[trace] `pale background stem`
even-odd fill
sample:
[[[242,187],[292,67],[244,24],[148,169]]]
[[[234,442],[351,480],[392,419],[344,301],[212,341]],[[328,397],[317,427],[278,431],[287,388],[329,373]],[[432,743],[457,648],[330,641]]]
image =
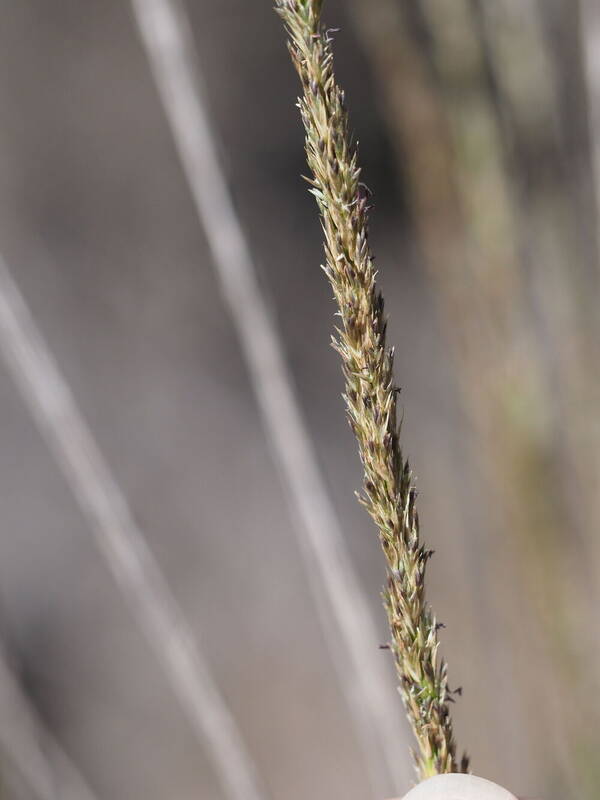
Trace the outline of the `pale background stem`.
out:
[[[253,763],[234,720],[221,695],[182,611],[178,606],[151,551],[77,406],[69,387],[61,374],[14,281],[4,260],[0,256],[0,346],[6,363],[49,448],[52,452],[93,532],[100,551],[170,681],[172,688],[200,743],[207,750],[229,800],[264,800],[264,794]]]

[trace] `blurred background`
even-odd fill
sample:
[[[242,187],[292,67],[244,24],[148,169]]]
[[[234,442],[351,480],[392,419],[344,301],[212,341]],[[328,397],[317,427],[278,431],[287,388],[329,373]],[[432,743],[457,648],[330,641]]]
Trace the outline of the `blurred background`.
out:
[[[458,744],[470,751],[473,771],[522,794],[545,798],[596,798],[600,792],[597,734],[600,729],[598,596],[600,508],[598,179],[600,175],[600,14],[592,2],[517,0],[327,0],[325,20],[336,28],[336,74],[345,88],[366,182],[374,194],[371,237],[385,294],[404,414],[403,443],[417,477],[423,538],[436,552],[427,577],[453,687],[464,687],[454,707]],[[187,620],[260,776],[264,799],[384,798],[374,786],[303,563],[296,517],[272,457],[245,361],[131,8],[126,0],[3,0],[0,33],[0,251]],[[67,798],[67,775],[77,771],[88,786],[68,796],[104,800],[227,798],[219,773],[94,540],[91,529],[3,361],[0,385],[0,629],[6,669],[0,670],[0,774],[3,800]],[[375,532],[353,495],[362,477],[354,442],[343,415],[338,358],[329,345],[334,309],[323,272],[319,223],[305,183],[301,128],[294,102],[298,91],[279,20],[266,2],[187,0],[199,76],[235,208],[247,238],[347,548],[371,608],[377,643],[388,638],[380,599],[385,567]],[[375,653],[387,678],[400,767],[409,776],[408,742],[388,651]],[[27,775],[34,761],[47,778],[41,791]],[[385,794],[408,790],[380,775]]]

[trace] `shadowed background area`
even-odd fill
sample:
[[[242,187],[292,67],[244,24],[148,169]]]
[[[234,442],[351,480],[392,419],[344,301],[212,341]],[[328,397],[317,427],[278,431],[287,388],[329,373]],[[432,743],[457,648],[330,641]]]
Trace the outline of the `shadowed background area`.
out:
[[[599,453],[598,278],[595,127],[600,100],[595,9],[569,1],[455,0],[329,0],[324,11],[336,34],[337,75],[345,88],[365,179],[374,196],[371,235],[387,305],[404,410],[403,443],[416,474],[423,538],[437,552],[429,568],[429,596],[438,618],[452,687],[464,687],[455,707],[457,742],[470,752],[473,770],[517,793],[550,799],[597,797],[600,785],[594,738],[600,719],[598,696]],[[269,451],[249,375],[128,2],[4,0],[0,41],[0,250],[194,633],[261,777],[266,798],[363,800],[376,797],[302,561],[293,511]],[[86,521],[3,363],[0,384],[0,627],[6,655],[25,701],[54,740],[40,744],[50,770],[58,769],[57,742],[99,800],[225,798],[217,774],[96,546]],[[298,89],[279,21],[267,2],[189,0],[186,5],[224,171],[293,375],[296,391],[354,564],[371,604],[379,642],[388,639],[379,595],[386,576],[375,530],[353,497],[362,473],[342,408],[339,360],[329,345],[334,309],[324,274],[317,212],[306,190],[301,128],[294,102]],[[4,743],[12,725],[0,722],[0,775],[7,800],[38,798]],[[398,763],[408,763],[401,702],[397,697]],[[393,687],[391,656],[383,649],[377,655]],[[409,788],[385,785],[389,795]]]

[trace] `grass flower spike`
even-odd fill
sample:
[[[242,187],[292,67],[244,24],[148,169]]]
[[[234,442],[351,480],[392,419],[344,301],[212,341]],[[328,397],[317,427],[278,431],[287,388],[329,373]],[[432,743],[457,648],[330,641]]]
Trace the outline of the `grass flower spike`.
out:
[[[465,755],[458,763],[449,704],[452,699],[448,686],[446,664],[438,655],[437,623],[425,599],[425,570],[431,552],[420,543],[415,491],[408,462],[404,460],[399,443],[399,427],[397,417],[397,390],[393,378],[393,351],[386,346],[386,324],[382,297],[376,287],[373,260],[368,241],[369,192],[361,182],[356,150],[349,134],[343,93],[334,77],[330,32],[321,23],[322,0],[277,0],[276,8],[288,31],[290,53],[302,83],[303,93],[299,105],[306,134],[306,154],[311,173],[311,191],[318,203],[325,240],[326,270],[342,319],[334,345],[341,356],[346,383],[345,397],[350,425],[357,438],[364,471],[364,490],[361,500],[376,524],[387,562],[388,576],[385,601],[402,697],[417,741],[416,764],[421,780],[439,773],[466,771],[469,763]]]

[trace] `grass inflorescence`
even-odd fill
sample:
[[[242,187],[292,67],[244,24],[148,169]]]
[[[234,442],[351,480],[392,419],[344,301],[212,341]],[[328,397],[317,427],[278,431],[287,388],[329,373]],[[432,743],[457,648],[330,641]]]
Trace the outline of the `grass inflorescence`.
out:
[[[326,261],[324,268],[338,305],[341,322],[334,345],[341,357],[346,384],[345,397],[350,425],[357,439],[364,470],[363,494],[359,497],[377,526],[387,562],[388,579],[384,596],[401,693],[418,746],[415,755],[417,770],[422,779],[441,773],[467,771],[468,758],[457,759],[450,708],[451,692],[448,687],[446,662],[438,656],[438,626],[425,597],[425,568],[432,553],[420,542],[416,495],[410,468],[400,449],[397,410],[398,391],[393,378],[393,351],[387,347],[383,298],[375,283],[375,270],[368,240],[369,192],[361,182],[356,149],[349,133],[344,94],[334,77],[331,33],[321,23],[322,0],[276,0],[275,6],[288,31],[290,52],[304,89],[299,104],[306,135],[306,154],[311,173],[311,192],[316,197],[324,233]]]

